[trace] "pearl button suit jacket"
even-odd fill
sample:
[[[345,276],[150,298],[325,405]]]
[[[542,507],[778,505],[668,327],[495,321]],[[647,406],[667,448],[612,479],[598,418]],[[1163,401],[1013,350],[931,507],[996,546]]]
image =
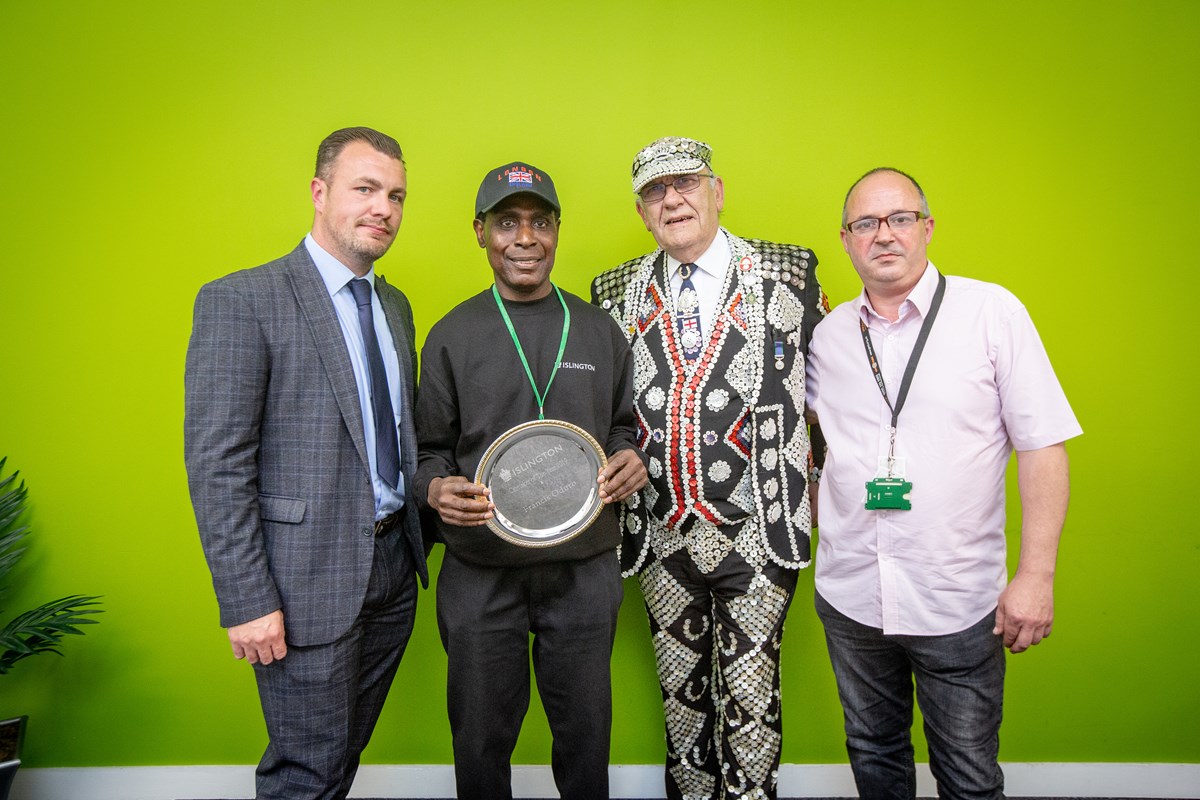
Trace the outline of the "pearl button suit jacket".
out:
[[[798,569],[809,564],[811,520],[807,487],[811,448],[804,412],[804,363],[812,330],[828,311],[828,303],[814,275],[816,256],[807,248],[733,236],[723,229],[732,253],[712,330],[705,330],[701,353],[692,366],[683,361],[672,291],[661,248],[600,275],[592,284],[593,301],[610,311],[632,343],[635,359],[635,404],[639,427],[639,444],[650,458],[650,484],[627,502],[623,522],[622,565],[627,575],[641,571],[652,558],[651,541],[669,542],[691,517],[700,525],[720,527],[755,518],[761,521],[762,546],[768,558],[783,568]],[[715,551],[700,560],[718,563],[728,551]]]

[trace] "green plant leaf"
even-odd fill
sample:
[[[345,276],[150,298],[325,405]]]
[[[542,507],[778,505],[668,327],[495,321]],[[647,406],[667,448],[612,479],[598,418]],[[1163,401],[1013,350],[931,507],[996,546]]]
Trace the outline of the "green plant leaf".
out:
[[[29,656],[45,652],[54,652],[62,655],[57,645],[64,635],[80,635],[84,633],[78,626],[98,623],[90,616],[103,613],[103,609],[88,608],[99,604],[99,596],[71,595],[45,604],[18,616],[0,630],[0,675],[7,673],[15,663]]]
[[[19,472],[16,472],[0,481],[0,591],[5,588],[8,575],[26,548],[16,546],[29,533],[29,527],[22,525],[17,525],[17,521],[24,512],[27,492],[23,482],[14,488],[11,487]],[[2,471],[7,458],[0,458],[0,471]]]
[[[99,605],[100,596],[80,595],[75,594],[45,603],[16,617],[0,630],[0,675],[6,674],[14,664],[30,656],[45,652],[62,653],[58,645],[63,637],[69,635],[82,635],[85,631],[79,626],[95,624],[99,621],[91,617],[104,611],[93,607]],[[29,526],[16,524],[24,512],[27,492],[23,481],[13,489],[13,484],[19,472],[0,480],[0,594],[6,587],[4,582],[27,548],[18,545],[30,532]],[[8,458],[0,458],[1,473]]]

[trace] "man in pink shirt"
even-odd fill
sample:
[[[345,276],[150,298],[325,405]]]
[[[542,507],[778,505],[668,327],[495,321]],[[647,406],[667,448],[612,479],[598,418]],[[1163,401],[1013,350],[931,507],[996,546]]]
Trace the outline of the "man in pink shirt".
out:
[[[1001,286],[940,274],[925,254],[935,226],[923,192],[914,179],[896,169],[872,169],[853,186],[845,199],[841,241],[865,287],[861,296],[836,308],[815,330],[807,370],[807,402],[819,420],[829,448],[819,491],[820,528],[816,564],[817,611],[823,623],[844,712],[848,752],[860,795],[865,798],[915,798],[916,780],[910,735],[914,678],[940,798],[1001,798],[1004,784],[998,757],[1006,647],[1018,654],[1050,634],[1053,620],[1053,582],[1058,542],[1069,501],[1068,461],[1064,441],[1082,433],[1024,306]],[[1005,469],[1015,448],[1022,513],[1020,561],[1012,581],[1006,577]]]

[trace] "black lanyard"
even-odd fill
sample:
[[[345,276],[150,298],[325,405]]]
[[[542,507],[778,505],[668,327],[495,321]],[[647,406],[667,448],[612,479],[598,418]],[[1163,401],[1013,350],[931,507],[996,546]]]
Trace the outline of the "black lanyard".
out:
[[[906,366],[895,405],[891,403],[867,327],[860,317],[860,329],[869,363],[878,387],[892,414],[891,421],[891,440],[889,448],[888,469],[890,476],[894,462],[894,448],[898,418],[906,400],[916,367],[944,297],[946,281],[944,276],[939,272],[937,287]]]

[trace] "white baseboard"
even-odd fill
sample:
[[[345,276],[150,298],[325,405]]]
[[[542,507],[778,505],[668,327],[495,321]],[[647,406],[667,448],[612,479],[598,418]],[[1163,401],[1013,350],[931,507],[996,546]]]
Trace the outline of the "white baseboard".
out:
[[[172,766],[168,767],[107,767],[20,769],[12,790],[11,800],[194,800],[200,798],[251,798],[254,792],[254,766]],[[1005,763],[1006,793],[1011,797],[1170,798],[1200,798],[1200,764],[1080,763]],[[364,765],[358,773],[350,798],[454,798],[455,792],[451,765]],[[785,764],[780,771],[779,796],[788,798],[853,797],[857,794],[848,765]],[[615,765],[610,768],[610,786],[612,798],[664,798],[662,768],[655,765]],[[523,798],[557,798],[549,766],[514,766],[513,775],[514,795]],[[936,796],[936,788],[927,765],[919,765],[918,790],[923,797]]]

